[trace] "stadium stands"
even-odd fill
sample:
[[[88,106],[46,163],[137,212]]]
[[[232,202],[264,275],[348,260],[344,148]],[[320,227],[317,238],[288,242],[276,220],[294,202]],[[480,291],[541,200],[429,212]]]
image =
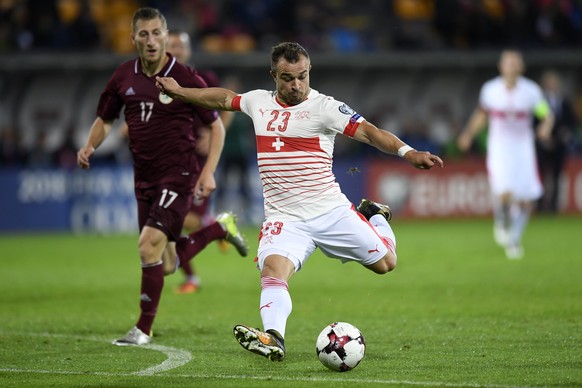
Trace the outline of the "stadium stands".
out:
[[[412,117],[428,126],[430,138],[442,144],[455,135],[453,128],[447,133],[447,125],[458,129],[459,123],[465,121],[477,102],[479,89],[483,81],[495,75],[496,55],[491,55],[488,65],[458,64],[452,66],[436,62],[413,67],[396,64],[376,65],[370,68],[350,62],[343,64],[326,61],[325,56],[313,58],[312,87],[323,93],[345,101],[364,116],[378,125],[401,135],[404,121]],[[1,112],[0,129],[12,124],[19,131],[25,152],[32,150],[40,133],[46,134],[46,149],[51,153],[64,143],[66,131],[72,128],[74,132],[74,143],[78,148],[82,143],[95,117],[95,111],[100,92],[108,79],[114,61],[111,57],[99,70],[88,68],[87,62],[80,62],[67,71],[37,69],[30,64],[21,71],[13,71],[0,79],[0,108]],[[242,67],[218,61],[215,69],[221,77],[235,75],[242,81],[241,92],[254,88],[272,89],[273,81],[269,75],[264,55],[255,55],[256,59]],[[573,96],[581,79],[574,60],[555,66],[563,73],[567,93]],[[119,136],[110,136],[98,151],[98,156],[110,156],[126,146]],[[538,61],[528,68],[527,75],[535,79],[547,65]],[[212,68],[212,57],[198,55],[202,68]],[[113,129],[118,130],[120,120]]]
[[[25,150],[32,150],[40,133],[46,133],[46,150],[55,151],[63,142],[66,129],[70,127],[74,121],[76,114],[75,103],[80,92],[81,75],[74,73],[63,73],[46,75],[40,74],[33,75],[27,84],[17,105],[16,126],[21,131],[22,145]]]

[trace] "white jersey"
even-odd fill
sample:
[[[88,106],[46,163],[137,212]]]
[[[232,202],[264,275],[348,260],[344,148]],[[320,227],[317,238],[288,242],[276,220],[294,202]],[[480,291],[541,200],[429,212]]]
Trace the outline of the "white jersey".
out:
[[[297,105],[288,106],[278,100],[274,91],[254,90],[236,97],[232,102],[233,109],[241,111],[252,118],[256,137],[258,166],[263,189],[265,218],[276,216],[280,219],[299,220],[312,219],[332,209],[350,202],[342,192],[332,171],[334,140],[337,132],[352,137],[358,126],[364,119],[345,104],[311,89],[306,100]]]
[[[541,89],[536,83],[524,77],[519,77],[514,87],[510,89],[506,86],[503,78],[499,76],[485,83],[481,89],[480,98],[480,106],[487,112],[489,121],[489,130],[487,142],[487,166],[492,192],[497,195],[509,192],[517,199],[524,200],[533,200],[539,198],[542,193],[542,186],[538,175],[535,148],[535,134],[533,126],[533,113],[535,109],[544,99]]]

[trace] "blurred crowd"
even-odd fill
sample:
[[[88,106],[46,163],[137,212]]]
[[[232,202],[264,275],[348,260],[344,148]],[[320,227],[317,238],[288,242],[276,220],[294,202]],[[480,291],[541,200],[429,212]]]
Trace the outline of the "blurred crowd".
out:
[[[373,108],[361,105],[358,110],[365,118],[379,127],[390,131],[415,148],[425,150],[451,160],[465,157],[457,147],[457,138],[468,118],[455,114],[448,100],[431,100],[426,107],[410,106],[404,110],[400,110],[391,105],[381,104]],[[76,152],[80,146],[78,133],[87,129],[71,125],[62,129],[64,134],[56,147],[54,141],[49,143],[46,127],[52,126],[41,120],[35,123],[37,127],[33,142],[29,144],[25,142],[16,120],[0,120],[5,121],[0,127],[0,167],[57,168],[72,169],[76,168]],[[565,155],[582,155],[582,87],[576,90],[575,94],[567,93],[563,88],[559,73],[550,69],[544,72],[539,79],[533,79],[540,83],[548,100],[552,101],[553,95],[568,104],[568,120],[561,122],[559,127],[553,131],[557,138],[553,141],[561,146]],[[340,158],[385,157],[381,152],[342,136],[337,136],[334,153]],[[243,147],[237,155],[254,156],[253,144],[249,144],[247,135],[240,137],[240,133],[252,133],[252,127],[243,113],[236,113],[237,130],[229,130],[229,142],[234,141],[237,146]],[[95,164],[132,163],[125,141],[116,141],[114,147],[109,148],[107,152],[97,153],[95,160]],[[486,142],[487,132],[483,131],[476,140],[470,154],[480,157],[486,154]],[[548,73],[552,74],[558,79],[556,87],[547,86],[544,79]],[[237,140],[233,140],[233,133],[237,133]]]
[[[128,38],[132,13],[140,6],[158,7],[166,16],[170,27],[190,32],[197,49],[209,52],[244,52],[268,50],[276,41],[293,40],[302,43],[307,49],[325,52],[352,52],[398,50],[418,50],[499,48],[509,45],[517,46],[522,49],[579,47],[582,43],[582,0],[370,0],[358,1],[336,0],[105,0],[0,0],[0,52],[61,50],[66,51],[111,51],[124,54],[134,51]]]

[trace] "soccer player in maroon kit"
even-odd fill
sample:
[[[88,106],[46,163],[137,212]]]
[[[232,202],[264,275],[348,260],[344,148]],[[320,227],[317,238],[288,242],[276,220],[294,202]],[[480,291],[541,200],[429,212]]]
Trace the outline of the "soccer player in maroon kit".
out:
[[[247,251],[246,242],[236,227],[234,216],[230,215],[186,237],[180,236],[185,216],[189,210],[193,194],[204,199],[216,188],[214,174],[224,142],[225,131],[216,111],[195,107],[181,101],[171,99],[156,88],[154,79],[158,75],[171,76],[192,87],[207,87],[194,69],[181,64],[165,50],[168,38],[167,24],[164,16],[155,8],[139,8],[133,15],[131,39],[137,50],[139,57],[121,64],[115,71],[101,95],[97,110],[97,117],[92,126],[86,143],[78,152],[77,158],[80,168],[90,168],[89,159],[109,133],[113,123],[125,105],[125,117],[128,124],[129,146],[133,156],[135,193],[138,208],[139,248],[142,270],[140,301],[141,314],[135,326],[122,338],[112,341],[116,345],[143,345],[151,342],[151,330],[156,314],[162,291],[165,275],[173,273],[181,261],[188,261],[211,241],[224,238],[235,245],[241,254]],[[195,116],[211,128],[212,134],[207,161],[200,171],[194,152],[196,144],[193,129]]]
[[[183,229],[189,232],[195,231],[212,223],[216,220],[211,210],[211,197],[206,198],[197,198],[193,199],[190,210],[185,218]],[[170,30],[168,40],[167,51],[175,57],[181,64],[189,64],[192,53],[189,34],[187,32],[178,30]],[[211,129],[202,122],[200,118],[195,117],[195,121],[194,128],[197,139],[196,149],[195,153],[200,167],[205,164],[210,146],[209,141],[211,133]],[[185,280],[175,291],[179,294],[187,294],[195,292],[200,288],[200,279],[193,263],[189,262],[184,262],[181,268],[185,275]],[[216,87],[220,86],[220,82],[216,74],[211,71],[200,71],[198,68],[198,73],[209,87]],[[225,128],[228,129],[229,124],[232,120],[234,112],[222,111],[219,114]],[[225,240],[218,240],[219,246],[222,252],[229,247]],[[221,213],[219,217],[224,216],[225,213]]]
[[[193,199],[189,212],[185,217],[183,230],[190,233],[207,226],[216,221],[216,217],[211,213],[211,197],[203,198],[197,197]],[[169,30],[166,51],[176,58],[180,63],[188,65],[192,54],[189,33],[179,30]],[[199,166],[204,166],[210,149],[211,128],[203,123],[199,116],[194,116],[193,128],[196,139],[196,148],[195,153]],[[200,280],[194,265],[190,260],[180,263],[181,269],[185,275],[185,280],[175,291],[179,294],[187,294],[196,292],[200,286]],[[216,74],[211,71],[202,71],[198,70],[198,74],[206,83],[208,87],[217,87],[221,84]],[[226,130],[232,120],[234,112],[220,111],[219,115]],[[128,134],[127,122],[124,122],[120,129],[121,136],[125,138]],[[225,251],[229,246],[225,239],[218,240],[220,250]],[[218,217],[229,217],[229,213],[225,212],[218,215]]]

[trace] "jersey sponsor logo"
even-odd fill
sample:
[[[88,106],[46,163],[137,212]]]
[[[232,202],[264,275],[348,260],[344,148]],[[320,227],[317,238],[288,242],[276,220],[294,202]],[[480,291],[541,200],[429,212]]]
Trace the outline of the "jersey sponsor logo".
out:
[[[134,95],[136,94],[133,88],[131,87],[130,87],[126,90],[125,95],[128,96]]]
[[[171,97],[161,92],[160,91],[159,97],[159,101],[164,104],[170,104],[173,100]]]
[[[348,115],[354,115],[356,112],[350,107],[346,104],[344,103],[338,108],[341,113]]]
[[[263,117],[266,112],[266,111],[261,108],[260,107],[259,112],[260,112],[262,117]]]

